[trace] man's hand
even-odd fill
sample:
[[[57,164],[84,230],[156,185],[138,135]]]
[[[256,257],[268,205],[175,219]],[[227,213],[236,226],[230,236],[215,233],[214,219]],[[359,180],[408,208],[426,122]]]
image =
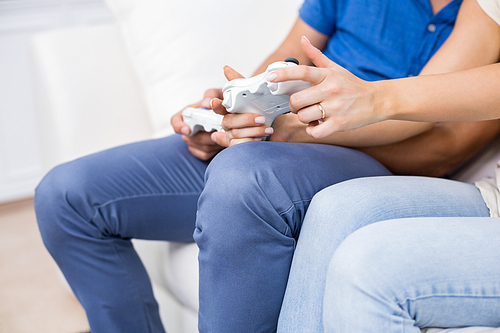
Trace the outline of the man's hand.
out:
[[[221,146],[228,147],[239,143],[253,141],[260,141],[264,137],[271,135],[273,132],[273,128],[266,125],[264,125],[265,119],[264,117],[254,113],[234,114],[228,113],[222,105],[222,99],[221,97],[212,99],[211,106],[214,111],[219,114],[224,115],[222,126],[225,132],[216,132],[212,133],[212,140]],[[224,69],[224,74],[229,81],[238,78],[243,78],[243,76],[227,65]]]
[[[170,119],[175,132],[182,135],[182,139],[188,146],[189,151],[196,157],[202,160],[208,160],[212,158],[224,148],[213,141],[210,137],[211,133],[203,132],[199,132],[192,136],[188,136],[191,131],[188,125],[183,122],[182,114],[182,110],[176,114]],[[203,100],[193,106],[198,107],[211,108],[210,101],[214,98],[222,98],[222,93],[221,89],[210,89],[205,92]]]

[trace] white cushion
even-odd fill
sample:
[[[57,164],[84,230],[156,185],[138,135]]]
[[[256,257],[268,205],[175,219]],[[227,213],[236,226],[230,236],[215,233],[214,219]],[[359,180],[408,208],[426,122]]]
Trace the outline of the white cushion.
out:
[[[490,178],[495,178],[495,171],[498,161],[500,161],[500,136],[497,136],[494,140],[487,145],[479,152],[465,163],[459,167],[451,174],[451,178],[460,181],[470,183],[489,177]]]
[[[198,284],[199,278],[198,259],[198,246],[194,243],[180,243],[170,242],[166,251],[168,264],[163,269],[164,283],[168,290],[175,296],[177,300],[193,313],[197,313],[199,308],[198,295]]]
[[[216,1],[196,0],[173,1],[169,0],[105,0],[116,18],[133,65],[140,81],[157,136],[172,133],[170,126],[170,117],[186,106],[201,100],[206,89],[220,87],[226,82],[222,70],[224,65],[230,65],[246,76],[251,75],[261,62],[280,44],[295,21],[301,0],[276,1],[262,0],[243,1],[239,0],[220,0]]]
[[[106,25],[60,29],[35,34],[32,40],[32,49],[37,105],[37,116],[39,123],[44,172],[60,163],[107,148],[130,142],[151,138],[153,134],[152,128],[132,67],[126,54],[116,25]]]

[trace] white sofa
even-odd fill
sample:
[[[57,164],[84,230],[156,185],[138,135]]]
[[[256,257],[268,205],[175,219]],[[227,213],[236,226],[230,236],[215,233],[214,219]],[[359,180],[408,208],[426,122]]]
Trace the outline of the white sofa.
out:
[[[199,100],[206,88],[223,86],[225,80],[222,74],[223,65],[229,64],[248,76],[283,38],[295,20],[300,1],[276,1],[258,0],[250,1],[220,0],[215,3],[201,0],[186,0],[182,2],[167,0],[107,0],[108,5],[116,16],[116,24],[75,28],[41,33],[35,36],[32,44],[33,62],[36,76],[37,112],[40,123],[43,160],[46,170],[59,163],[93,152],[128,142],[172,134],[169,122],[170,116],[185,106]],[[183,244],[139,241],[135,244],[151,276],[165,326],[169,332],[197,332],[197,249],[195,244]],[[498,155],[497,151],[489,150],[480,156],[480,160],[457,173],[457,178],[466,181],[478,179],[492,170]],[[462,333],[473,333],[469,329]],[[484,330],[473,332],[494,332]]]

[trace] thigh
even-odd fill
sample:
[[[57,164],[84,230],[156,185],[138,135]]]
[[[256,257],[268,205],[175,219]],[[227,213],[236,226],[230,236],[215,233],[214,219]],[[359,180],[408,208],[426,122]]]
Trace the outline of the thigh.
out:
[[[77,159],[54,168],[44,179],[38,187],[35,199],[37,214],[43,225],[45,220],[59,220],[80,229],[84,226],[88,227],[87,233],[95,237],[102,237],[101,234],[126,238],[160,239],[186,241],[192,240],[196,213],[196,203],[203,187],[203,176],[208,163],[197,159],[190,154],[180,136],[175,135],[170,137],[134,143],[114,148]]]
[[[377,332],[401,332],[403,327],[409,332],[417,328],[429,327],[500,326],[500,218],[449,217],[445,218],[423,218],[401,219],[380,222],[363,228],[349,236],[336,252],[330,265],[325,296],[325,309],[324,316],[326,325],[336,328],[357,327],[359,331],[367,331],[368,327]]]
[[[135,143],[118,147],[84,157],[57,167],[48,174],[37,188],[35,202],[37,218],[45,245],[58,264],[79,300],[85,308],[92,332],[163,332],[162,326],[148,275],[129,238],[183,241],[191,241],[194,228],[197,201],[203,186],[203,178],[207,163],[194,158],[189,152],[185,143],[177,136]]]
[[[251,142],[230,147],[215,158],[207,170],[206,185],[200,198],[195,238],[200,250],[199,260],[200,270],[200,302],[199,327],[202,332],[270,332],[275,331],[295,244],[305,213],[314,194],[327,186],[348,179],[365,176],[386,175],[390,172],[378,162],[367,155],[351,149],[326,145],[310,144],[296,144],[269,142]]]
[[[390,176],[354,179],[329,187],[317,194],[312,201],[303,224],[297,247],[295,251],[280,318],[280,331],[301,331],[300,327],[307,327],[314,331],[322,331],[322,312],[324,288],[328,266],[333,254],[346,237],[364,226],[389,219],[432,216],[489,216],[489,212],[477,188],[473,185],[437,178]]]
[[[291,238],[297,238],[306,212],[314,195],[328,186],[353,178],[390,175],[389,171],[381,164],[370,156],[352,149],[330,145],[295,143],[265,142],[252,142],[237,145],[226,149],[215,158],[207,170],[205,188],[200,199],[198,223],[201,229],[212,221],[217,221],[216,225],[209,226],[225,228],[228,224],[232,229],[254,227],[255,211],[266,224]],[[228,212],[241,216],[236,225]],[[243,215],[250,211],[249,216]]]

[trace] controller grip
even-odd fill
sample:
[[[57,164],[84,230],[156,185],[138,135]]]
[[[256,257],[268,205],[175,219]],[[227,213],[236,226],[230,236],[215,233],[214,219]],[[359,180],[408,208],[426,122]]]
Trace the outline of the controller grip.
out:
[[[223,117],[222,115],[217,114],[211,110],[200,108],[189,107],[184,109],[182,113],[183,117],[183,122],[190,127],[191,130],[190,137],[200,131],[210,132],[217,131],[222,131],[222,125],[221,125]]]

